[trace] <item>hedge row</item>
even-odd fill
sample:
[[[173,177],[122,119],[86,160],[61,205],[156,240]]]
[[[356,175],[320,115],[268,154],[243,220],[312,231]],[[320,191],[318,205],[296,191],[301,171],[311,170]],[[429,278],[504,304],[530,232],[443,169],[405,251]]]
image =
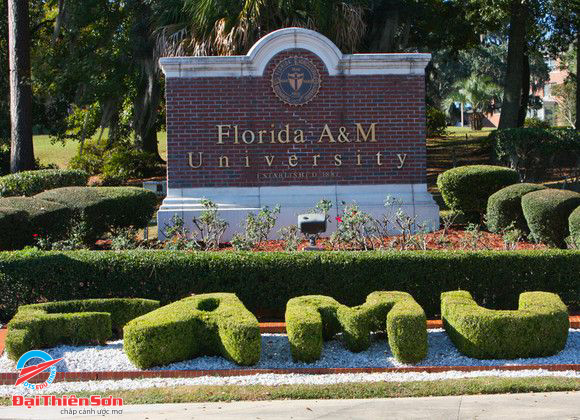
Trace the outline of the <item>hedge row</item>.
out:
[[[240,365],[252,365],[260,361],[261,341],[259,323],[253,314],[245,308],[243,304],[235,295],[227,293],[213,293],[189,297],[158,309],[133,320],[124,327],[124,350],[131,361],[138,367],[143,369],[189,359],[203,355],[220,355]]]
[[[49,169],[47,170],[24,171],[0,177],[0,196],[6,197],[11,196],[31,196],[46,190],[56,188],[70,186],[86,186],[89,178],[88,174],[81,170],[69,170]]]
[[[72,210],[66,206],[55,202],[44,200],[34,197],[8,197],[6,198],[0,198],[0,208],[22,211],[26,216],[17,224],[13,224],[11,230],[11,235],[18,235],[20,241],[25,244],[29,244],[33,243],[32,235],[40,235],[45,236],[49,235],[53,238],[60,238],[66,235],[74,215]],[[4,237],[4,232],[0,232],[0,237]]]
[[[540,357],[556,354],[564,348],[567,340],[569,327],[568,312],[566,306],[556,294],[542,292],[527,292],[520,295],[518,310],[492,310],[479,306],[467,291],[444,292],[441,297],[442,318],[447,333],[460,352],[470,357],[485,359]]]
[[[145,226],[154,213],[157,201],[155,194],[142,188],[128,187],[64,187],[43,192],[33,197],[14,197],[0,198],[0,226],[10,226],[10,229],[0,231],[0,249],[15,249],[34,242],[33,235],[49,236],[54,240],[65,238],[73,222],[82,218],[87,221],[88,229],[86,235],[87,241],[93,241],[113,227]]]
[[[193,293],[234,292],[250,310],[269,310],[282,317],[287,301],[293,297],[316,294],[329,296],[348,306],[362,305],[367,295],[377,290],[398,290],[410,293],[423,308],[430,319],[440,314],[440,293],[449,290],[470,290],[477,301],[489,308],[516,308],[520,292],[540,290],[557,293],[571,309],[580,309],[580,251],[564,250],[453,252],[418,251],[392,253],[388,252],[261,253],[257,252],[181,252],[136,250],[117,252],[88,251],[54,252],[30,251],[0,252],[0,320],[8,320],[21,304],[68,299],[119,297],[139,297],[160,300],[163,305],[185,297]]]
[[[90,224],[93,239],[104,233],[111,227],[127,227],[131,226],[140,227],[146,226],[153,215],[157,202],[156,194],[143,188],[129,187],[68,187],[49,190],[35,196],[35,198],[58,203],[70,209],[76,214],[83,215]]]
[[[327,296],[314,295],[297,297],[289,300],[286,307],[285,320],[292,356],[295,361],[314,362],[320,358],[323,347],[323,341],[331,339],[338,333],[342,333],[342,339],[350,351],[359,352],[367,349],[371,345],[370,332],[386,332],[390,349],[396,359],[403,363],[418,363],[427,356],[427,337],[425,313],[409,293],[377,291],[369,295],[364,304],[354,307],[348,307]]]
[[[6,348],[10,359],[17,360],[23,354],[32,349],[50,347],[60,344],[70,344],[74,345],[99,343],[103,344],[112,337],[120,338],[125,324],[134,318],[138,317],[159,307],[159,302],[145,299],[94,299],[61,301],[21,306],[15,316],[8,325],[9,329],[6,338]]]

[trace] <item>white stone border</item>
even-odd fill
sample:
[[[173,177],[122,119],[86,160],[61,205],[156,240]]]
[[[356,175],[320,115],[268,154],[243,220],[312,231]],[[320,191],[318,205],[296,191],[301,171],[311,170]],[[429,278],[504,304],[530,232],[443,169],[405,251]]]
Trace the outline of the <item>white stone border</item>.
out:
[[[312,30],[301,28],[285,28],[270,33],[257,41],[245,56],[210,56],[188,57],[167,57],[158,60],[166,78],[222,77],[257,77],[262,76],[269,61],[280,52],[290,49],[302,49],[310,51],[318,56],[324,63],[330,76],[343,75],[423,75],[426,66],[431,58],[431,54],[415,53],[343,54],[330,39]]]

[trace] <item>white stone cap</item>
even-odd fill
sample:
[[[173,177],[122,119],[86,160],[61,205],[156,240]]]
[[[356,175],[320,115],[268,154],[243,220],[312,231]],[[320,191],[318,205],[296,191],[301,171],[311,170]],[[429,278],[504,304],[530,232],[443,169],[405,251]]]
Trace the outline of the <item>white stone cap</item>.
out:
[[[220,77],[258,77],[263,75],[266,66],[271,59],[280,52],[290,49],[302,49],[310,51],[318,56],[324,63],[330,76],[343,75],[423,75],[426,66],[431,58],[431,54],[423,53],[387,53],[365,54],[343,54],[332,41],[320,33],[307,29],[294,27],[281,29],[268,34],[256,42],[245,56],[204,56],[166,57],[159,60],[161,68],[167,78]]]

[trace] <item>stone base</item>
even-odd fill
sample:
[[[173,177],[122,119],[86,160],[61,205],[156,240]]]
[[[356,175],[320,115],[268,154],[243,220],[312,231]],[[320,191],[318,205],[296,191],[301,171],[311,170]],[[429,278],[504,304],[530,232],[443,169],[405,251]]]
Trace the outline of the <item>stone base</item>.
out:
[[[386,212],[384,201],[387,196],[391,196],[402,202],[399,207],[410,216],[416,216],[417,223],[425,223],[429,230],[439,229],[439,209],[432,196],[427,190],[426,184],[386,184],[384,185],[351,185],[260,187],[218,188],[195,188],[169,189],[157,216],[159,240],[165,239],[164,231],[166,226],[171,224],[172,216],[177,215],[183,219],[187,227],[192,230],[192,219],[200,214],[203,209],[201,202],[205,197],[218,205],[220,217],[228,222],[229,226],[222,239],[224,241],[229,241],[234,233],[244,231],[242,226],[248,212],[256,212],[264,206],[273,207],[280,204],[281,208],[277,224],[271,234],[271,239],[278,239],[278,230],[284,226],[297,224],[297,216],[310,210],[322,199],[332,200],[333,206],[331,213],[331,220],[326,235],[336,230],[336,218],[342,209],[342,202],[350,203],[356,202],[362,211],[367,212],[380,220]]]

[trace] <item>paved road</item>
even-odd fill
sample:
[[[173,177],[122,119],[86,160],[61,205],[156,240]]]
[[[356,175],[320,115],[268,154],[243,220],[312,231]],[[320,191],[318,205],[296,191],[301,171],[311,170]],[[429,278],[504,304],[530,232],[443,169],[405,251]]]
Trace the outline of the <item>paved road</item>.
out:
[[[304,400],[179,404],[143,405],[124,406],[122,415],[117,414],[104,417],[127,420],[132,419],[299,419],[474,419],[580,419],[580,392],[562,392],[555,393],[513,394],[416,398],[349,400]],[[93,419],[104,416],[87,416],[76,414],[60,414],[61,409],[0,407],[0,419]]]

